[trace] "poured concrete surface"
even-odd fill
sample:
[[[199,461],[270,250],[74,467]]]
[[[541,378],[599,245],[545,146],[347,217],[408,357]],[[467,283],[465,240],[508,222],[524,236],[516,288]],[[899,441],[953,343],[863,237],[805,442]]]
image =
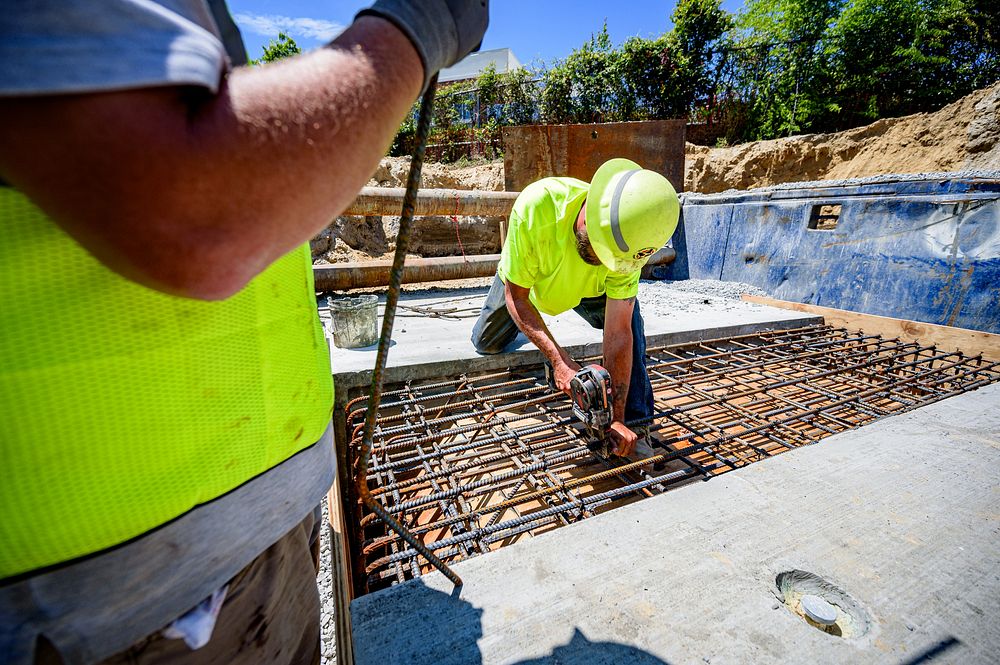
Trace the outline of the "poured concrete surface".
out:
[[[521,333],[502,354],[487,356],[478,353],[470,342],[471,332],[488,288],[404,293],[401,297],[387,363],[386,382],[421,379],[534,364],[541,361],[541,355]],[[822,317],[705,294],[668,292],[664,283],[644,283],[640,285],[639,300],[649,347],[751,333],[763,330],[786,329],[822,323]],[[603,334],[592,327],[572,310],[554,317],[542,315],[557,341],[573,356],[599,355]],[[331,363],[336,385],[343,389],[368,385],[376,356],[376,345],[359,349],[340,349],[331,344]],[[437,318],[421,313],[429,310],[444,311],[452,308],[464,310],[456,313],[468,318]],[[325,307],[320,307],[320,313],[329,334],[331,321]],[[379,306],[379,326],[383,308]]]
[[[996,663],[1000,649],[1000,385],[995,385],[826,439],[702,483],[657,496],[458,564],[455,569],[466,582],[458,596],[440,573],[356,599],[352,604],[355,658],[360,665],[379,663],[907,663],[928,662]],[[797,569],[814,573],[851,595],[872,621],[867,635],[850,640],[822,633],[791,613],[776,595],[775,578],[781,572]]]

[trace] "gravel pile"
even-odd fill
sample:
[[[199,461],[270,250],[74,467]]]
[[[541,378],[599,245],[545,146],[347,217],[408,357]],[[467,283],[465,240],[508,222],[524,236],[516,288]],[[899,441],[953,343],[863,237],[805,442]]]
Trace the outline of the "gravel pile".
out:
[[[643,281],[640,287],[642,295],[648,292],[661,294],[680,291],[686,293],[691,293],[706,296],[734,300],[739,300],[742,294],[765,296],[768,294],[758,287],[746,283],[715,280],[702,280],[695,279],[670,282],[662,281]]]
[[[321,607],[321,665],[334,665],[336,661],[335,630],[334,617],[334,598],[332,581],[331,558],[331,543],[327,503],[324,499],[322,503],[323,523],[321,529],[320,571],[317,578]]]
[[[648,316],[655,314],[666,315],[682,312],[692,314],[708,311],[732,311],[754,307],[740,299],[741,294],[769,295],[756,286],[738,282],[729,282],[714,280],[684,280],[675,282],[651,281],[641,281],[638,299],[643,312]]]

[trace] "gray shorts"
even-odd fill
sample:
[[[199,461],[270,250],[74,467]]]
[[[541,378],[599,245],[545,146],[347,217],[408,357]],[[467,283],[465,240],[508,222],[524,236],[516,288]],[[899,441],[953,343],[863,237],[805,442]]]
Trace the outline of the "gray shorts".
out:
[[[215,663],[242,664],[315,664],[320,662],[320,611],[316,577],[318,571],[319,531],[322,522],[320,508],[315,511],[255,559],[230,580],[227,593],[209,642],[193,652],[182,639],[166,639],[159,631],[142,639],[123,651],[101,662],[107,665],[149,665],[155,663],[181,663],[188,665]],[[34,661],[39,665],[62,664],[63,660],[51,644],[40,637]]]

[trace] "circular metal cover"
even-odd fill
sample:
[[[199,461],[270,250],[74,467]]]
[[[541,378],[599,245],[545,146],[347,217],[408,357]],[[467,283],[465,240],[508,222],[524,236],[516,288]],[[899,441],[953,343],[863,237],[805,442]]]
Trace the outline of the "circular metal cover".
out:
[[[837,609],[831,604],[816,595],[804,595],[801,599],[800,603],[803,610],[810,619],[822,625],[832,625],[836,622],[837,616]]]

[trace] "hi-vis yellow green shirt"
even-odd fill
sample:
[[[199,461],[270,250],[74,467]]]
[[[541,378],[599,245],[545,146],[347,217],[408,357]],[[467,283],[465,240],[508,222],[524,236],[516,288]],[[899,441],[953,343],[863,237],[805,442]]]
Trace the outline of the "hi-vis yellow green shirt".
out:
[[[611,273],[605,266],[594,266],[583,261],[576,249],[574,223],[586,198],[589,185],[581,180],[565,177],[548,177],[533,183],[524,189],[515,202],[509,221],[509,225],[498,268],[499,278],[530,290],[530,300],[540,312],[555,315],[578,306],[582,298],[595,297],[604,294],[613,299],[625,299],[637,296],[640,271],[625,275]]]

